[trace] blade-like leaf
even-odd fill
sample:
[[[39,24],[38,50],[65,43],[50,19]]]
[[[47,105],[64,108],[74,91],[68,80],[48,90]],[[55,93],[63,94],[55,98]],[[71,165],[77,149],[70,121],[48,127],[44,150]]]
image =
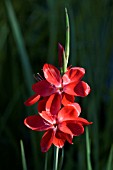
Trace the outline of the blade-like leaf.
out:
[[[20,140],[21,152],[22,162],[23,170],[27,170],[27,166],[26,161],[24,147],[23,142],[24,141]]]
[[[88,170],[92,170],[90,156],[90,143],[89,134],[88,127],[86,127],[86,146],[87,160],[87,168]]]
[[[113,146],[112,144],[110,151],[108,161],[106,170],[112,170],[113,166]]]

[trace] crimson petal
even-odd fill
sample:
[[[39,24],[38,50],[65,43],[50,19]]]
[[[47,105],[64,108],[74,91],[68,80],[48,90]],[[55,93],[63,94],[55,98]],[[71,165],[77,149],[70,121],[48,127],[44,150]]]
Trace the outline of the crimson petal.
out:
[[[77,136],[81,135],[84,131],[84,126],[83,128],[82,124],[78,123],[77,124],[75,120],[75,122],[73,121],[64,121],[66,122],[62,122],[59,127],[59,129],[65,133],[72,135]]]
[[[75,120],[79,115],[81,111],[80,105],[77,103],[73,103],[75,104],[70,105],[72,104],[63,107],[59,112],[58,115],[58,121],[61,122],[68,120]]]
[[[74,103],[74,96],[72,95],[66,94],[68,93],[62,93],[62,103],[65,107],[67,104]]]
[[[73,139],[73,135],[68,134],[60,131],[61,130],[57,130],[56,133],[55,137],[59,139],[61,139],[65,142],[66,139],[70,144],[73,144],[72,139]],[[55,146],[56,146],[56,145],[55,144]]]
[[[68,104],[68,106],[74,107],[74,108],[78,114],[78,116],[79,116],[81,112],[81,108],[79,104],[75,102],[75,103]]]
[[[58,44],[58,55],[59,67],[62,68],[63,62],[63,56],[64,50],[63,46],[59,43]]]
[[[69,69],[63,76],[63,85],[69,84],[70,83],[75,82],[76,85],[80,80],[81,80],[85,73],[85,69],[80,67],[73,67]]]
[[[93,123],[94,122],[88,122],[86,119],[79,117],[77,118],[77,122],[82,124],[83,125],[89,125]]]
[[[52,130],[48,130],[47,133],[46,131],[42,137],[40,145],[41,145],[41,151],[43,152],[47,152],[51,146],[55,135],[55,132]]]
[[[52,128],[52,126],[53,125],[49,124],[50,123],[46,121],[38,115],[31,115],[33,116],[29,116],[24,120],[24,124],[29,128],[36,131],[40,131],[47,130]]]
[[[66,135],[66,140],[71,144],[73,144],[72,139],[73,139],[73,135],[67,134]]]
[[[84,97],[88,95],[90,92],[90,86],[86,83],[83,81],[82,81],[78,83],[74,90],[78,97],[79,96]]]
[[[55,118],[53,116],[50,112],[45,111],[41,111],[43,112],[39,113],[42,118],[51,124],[55,124],[56,122]]]
[[[27,99],[24,103],[26,106],[30,106],[34,104],[40,99],[40,95],[36,94]]]
[[[78,136],[82,134],[84,131],[84,127],[79,123],[73,123],[69,122],[71,123],[67,123],[68,128],[70,129],[74,136]]]
[[[60,72],[57,68],[50,64],[44,64],[43,68],[44,76],[48,82],[56,86],[57,87],[59,87],[61,85],[61,81]]]
[[[65,93],[67,93],[71,95],[79,96],[83,97],[87,96],[90,92],[90,88],[88,84],[83,81],[81,81],[77,84],[77,86],[75,82],[69,84],[65,86],[64,87],[63,89]]]
[[[40,81],[32,85],[32,90],[41,96],[46,97],[44,96],[48,96],[56,92],[57,90],[54,85],[53,87],[48,81],[44,80],[43,80],[41,81]]]
[[[60,111],[61,103],[61,95],[58,93],[54,94],[52,94],[47,101],[46,106],[46,111],[51,112],[52,115],[54,115],[58,114],[59,109]]]
[[[58,125],[58,129],[63,132],[72,136],[73,135],[72,131],[68,128],[67,123],[65,120],[64,122],[63,122]]]
[[[53,140],[53,144],[57,147],[62,148],[63,147],[66,140],[66,135],[63,135],[65,134],[59,131],[56,131],[56,132],[55,136]]]
[[[48,97],[44,97],[43,99],[38,102],[38,112],[40,112],[41,114],[41,112],[46,110],[46,103],[48,99]]]

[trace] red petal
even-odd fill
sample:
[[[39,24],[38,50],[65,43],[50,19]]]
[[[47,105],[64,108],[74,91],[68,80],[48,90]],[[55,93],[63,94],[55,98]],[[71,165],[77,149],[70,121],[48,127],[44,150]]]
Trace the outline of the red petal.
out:
[[[63,122],[59,125],[59,129],[65,133],[67,133],[71,135],[77,136],[81,135],[84,131],[84,127],[79,123],[77,123],[73,121],[68,121],[66,122],[67,121]]]
[[[61,81],[60,72],[57,68],[52,65],[48,64],[44,64],[43,69],[44,75],[47,81],[52,84],[56,86],[57,87],[59,87],[61,85]]]
[[[77,96],[74,90],[75,86],[76,88],[76,83],[71,83],[69,84],[68,84],[63,87],[63,91],[68,94],[70,95]]]
[[[79,123],[68,123],[67,125],[69,129],[70,129],[74,136],[78,136],[82,134],[84,131],[84,127]]]
[[[77,122],[82,124],[83,125],[89,125],[93,123],[94,122],[88,122],[86,119],[79,117],[77,118]]]
[[[62,103],[64,106],[71,103],[74,103],[74,96],[72,95],[66,94],[68,93],[62,93]]]
[[[59,67],[61,68],[63,64],[63,56],[64,50],[63,46],[59,43],[58,44],[58,55]]]
[[[44,97],[43,99],[38,102],[38,112],[40,112],[41,114],[41,112],[46,110],[46,103],[48,99],[48,97]]]
[[[28,117],[24,120],[24,124],[29,128],[33,130],[40,131],[47,130],[53,127],[51,126],[53,125],[49,124],[50,123],[46,121],[38,115],[33,115]]]
[[[56,131],[56,132],[55,136],[53,140],[53,144],[57,147],[62,148],[64,145],[66,139],[66,135],[63,135],[65,134],[59,131]]]
[[[52,115],[54,115],[58,114],[59,109],[60,111],[61,103],[61,95],[58,93],[54,94],[52,94],[47,101],[46,106],[46,111],[51,112]]]
[[[42,118],[51,124],[55,124],[56,122],[55,117],[54,119],[53,114],[52,116],[50,112],[42,111],[43,112],[39,113]]]
[[[72,139],[73,139],[73,135],[67,134],[66,135],[66,140],[71,144],[73,144]]]
[[[34,104],[40,99],[40,95],[36,94],[27,99],[24,103],[26,106],[30,106]]]
[[[42,97],[48,96],[56,92],[58,90],[48,82],[45,80],[41,80],[43,81],[40,81],[32,85],[32,87],[33,91],[40,95],[40,96],[44,96]]]
[[[84,97],[88,95],[90,92],[90,88],[88,84],[83,81],[82,81],[78,83],[74,90],[78,97],[79,96]]]
[[[85,69],[80,67],[72,67],[74,68],[70,68],[63,76],[63,85],[69,84],[70,83],[75,82],[76,85],[80,80],[81,80],[85,73]]]
[[[59,139],[61,139],[65,142],[66,139],[70,144],[73,144],[72,139],[73,139],[73,135],[68,134],[60,131],[61,130],[57,130],[56,133],[55,137]]]
[[[81,112],[81,108],[79,104],[77,103],[72,103],[67,105],[70,106],[75,107],[73,108],[77,111],[78,115],[79,116]]]
[[[58,116],[58,121],[60,122],[68,120],[75,120],[78,116],[80,113],[81,109],[78,103],[73,104],[75,105],[71,105],[71,104],[67,106],[65,106],[59,111]]]
[[[69,128],[68,128],[66,120],[65,122],[63,122],[58,125],[58,129],[66,134],[68,134],[72,136],[73,134]]]
[[[40,145],[41,145],[41,151],[43,152],[47,152],[51,146],[55,135],[55,132],[52,130],[48,130],[47,133],[46,131],[42,137]]]
[[[69,94],[72,95],[84,97],[88,95],[90,91],[90,88],[88,84],[83,81],[80,81],[76,86],[76,83],[71,83],[65,86],[64,86],[63,90],[64,92]]]

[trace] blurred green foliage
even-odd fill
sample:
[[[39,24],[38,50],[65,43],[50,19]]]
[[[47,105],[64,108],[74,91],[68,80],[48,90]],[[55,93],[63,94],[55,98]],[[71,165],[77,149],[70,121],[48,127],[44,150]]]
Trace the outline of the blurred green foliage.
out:
[[[91,154],[92,170],[104,170],[113,164],[113,152],[109,152],[113,142],[113,62],[113,0],[80,0],[49,0],[45,1],[39,0],[1,0],[0,3],[0,90],[0,103],[0,162],[0,170],[6,170],[13,169],[18,170],[22,169],[22,165],[20,141],[22,138],[24,146],[28,170],[43,170],[44,168],[45,154],[42,154],[40,150],[40,145],[41,133],[32,132],[24,126],[23,121],[26,116],[36,113],[36,105],[31,107],[25,107],[23,103],[27,98],[33,94],[31,90],[31,85],[34,81],[32,75],[38,72],[42,69],[43,64],[47,62],[53,64],[58,65],[57,56],[57,48],[58,42],[64,45],[65,43],[65,15],[64,8],[67,7],[70,19],[71,31],[70,65],[84,67],[86,70],[85,80],[90,84],[92,90],[90,95],[83,99],[76,98],[81,103],[82,109],[81,115],[89,120],[95,122],[89,128],[90,141],[91,145]],[[76,169],[83,170],[87,170],[85,133],[82,136],[74,138],[74,145],[70,146],[67,142],[64,148],[64,159],[63,170],[72,170]],[[53,153],[51,148],[48,154],[49,158],[48,168],[52,169],[52,159]]]

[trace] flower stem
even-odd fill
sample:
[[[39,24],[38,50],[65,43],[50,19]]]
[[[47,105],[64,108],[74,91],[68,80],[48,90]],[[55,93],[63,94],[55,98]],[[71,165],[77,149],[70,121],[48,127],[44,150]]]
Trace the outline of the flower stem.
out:
[[[60,157],[59,166],[59,170],[63,169],[62,168],[64,156],[64,148],[62,148],[61,159]]]
[[[67,66],[69,58],[70,44],[70,31],[69,18],[67,10],[67,8],[65,8],[66,22],[66,38],[65,47],[65,51],[63,55],[63,72],[64,74],[67,70]]]
[[[46,152],[45,159],[45,165],[44,170],[47,170],[47,164],[48,156],[48,152]]]
[[[65,8],[66,18],[66,39],[65,50],[67,62],[68,62],[69,55],[69,51],[70,47],[69,49],[70,43],[70,29],[69,22],[69,18],[67,10],[67,8]]]
[[[27,170],[27,166],[26,161],[24,147],[23,142],[24,141],[20,140],[21,152],[22,162],[23,170]]]
[[[88,127],[86,127],[86,145],[87,159],[87,168],[88,170],[92,170],[91,162],[90,157],[90,145],[89,134]]]
[[[59,148],[54,146],[54,165],[53,170],[57,170],[58,168],[58,158]]]

